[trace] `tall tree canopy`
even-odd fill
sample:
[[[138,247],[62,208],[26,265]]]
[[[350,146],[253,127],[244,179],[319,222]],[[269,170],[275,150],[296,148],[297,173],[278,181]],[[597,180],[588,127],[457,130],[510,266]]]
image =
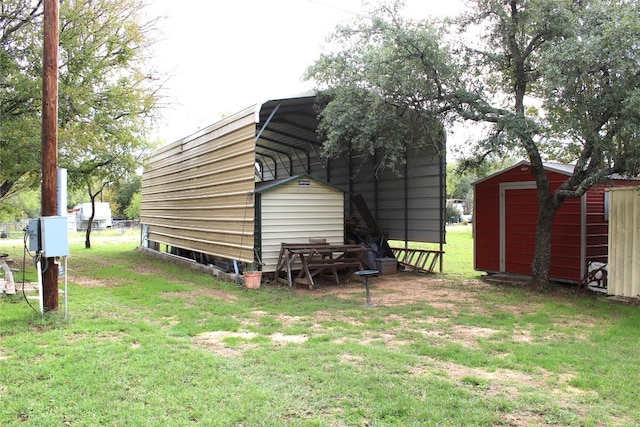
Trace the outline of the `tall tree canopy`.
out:
[[[539,210],[535,252],[532,267],[534,287],[546,286],[549,280],[552,219],[566,198],[582,196],[593,184],[604,182],[614,173],[637,175],[640,170],[640,142],[638,135],[640,120],[640,7],[636,0],[470,0],[468,14],[438,27],[434,22],[414,22],[400,17],[401,3],[378,7],[350,26],[338,28],[333,37],[340,49],[337,53],[322,55],[310,69],[309,76],[319,82],[319,87],[337,96],[322,113],[322,128],[329,129],[327,154],[338,152],[333,146],[346,140],[363,141],[362,150],[368,143],[394,147],[354,120],[375,121],[376,114],[385,118],[390,105],[397,111],[416,110],[423,116],[447,121],[453,117],[489,124],[489,134],[476,145],[477,159],[519,154],[530,160],[538,191]],[[575,164],[574,174],[552,193],[542,162],[557,159]],[[349,101],[349,93],[354,87],[366,95]],[[332,139],[331,132],[342,137]]]
[[[308,71],[308,77],[317,81],[327,96],[327,103],[322,110],[319,131],[325,135],[325,154],[330,157],[338,157],[348,150],[378,155],[380,167],[394,168],[404,162],[407,140],[412,145],[434,144],[438,149],[443,147],[444,133],[441,121],[441,110],[442,84],[451,78],[454,69],[446,50],[438,46],[441,35],[429,22],[404,21],[395,13],[397,9],[383,6],[372,11],[370,18],[360,20],[352,26],[339,26],[332,39],[338,50],[323,55]]]
[[[69,184],[86,186],[91,179],[106,182],[134,171],[141,153],[148,145],[145,133],[156,110],[161,84],[146,61],[153,38],[154,22],[143,22],[143,3],[139,0],[64,0],[60,8],[59,118],[58,145],[59,166],[69,169]],[[39,181],[40,159],[40,128],[42,65],[42,2],[34,0],[2,0],[0,7],[0,200],[23,185],[34,185]]]

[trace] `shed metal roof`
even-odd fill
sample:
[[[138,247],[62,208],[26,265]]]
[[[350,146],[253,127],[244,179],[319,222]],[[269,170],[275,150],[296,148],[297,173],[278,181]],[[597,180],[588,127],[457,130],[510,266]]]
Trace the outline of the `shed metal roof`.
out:
[[[506,172],[520,167],[525,166],[531,167],[531,163],[526,160],[522,160],[510,166],[479,179],[473,182],[473,186],[493,178]],[[557,163],[544,163],[544,169],[550,171],[555,172],[569,176],[573,175],[574,165]]]
[[[544,162],[543,165],[545,170],[569,176],[573,175],[575,167],[575,164],[568,164],[549,162]],[[506,172],[522,166],[526,166],[531,167],[531,162],[526,160],[522,160],[512,165],[473,182],[473,185],[476,185]],[[639,178],[631,178],[623,176],[619,174],[612,174],[609,178],[613,180],[633,180]]]
[[[293,181],[309,179],[342,192],[344,192],[344,190],[334,185],[323,180],[317,178],[308,174],[299,175],[270,181],[256,183],[255,190],[256,193],[264,193],[279,187]]]

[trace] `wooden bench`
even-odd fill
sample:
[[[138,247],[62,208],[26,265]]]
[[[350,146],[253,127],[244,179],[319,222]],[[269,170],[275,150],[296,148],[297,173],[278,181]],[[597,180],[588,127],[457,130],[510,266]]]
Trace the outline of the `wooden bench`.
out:
[[[338,270],[356,271],[363,268],[362,260],[365,252],[371,249],[361,245],[332,245],[324,243],[316,244],[293,243],[295,244],[281,243],[281,249],[277,268],[275,274],[275,279],[290,286],[294,283],[307,285],[312,289],[315,285],[313,278],[325,271],[330,270],[336,283],[339,284]],[[297,261],[299,261],[299,268],[297,276],[293,278],[293,272]],[[282,272],[287,276],[285,278],[281,277]]]
[[[16,292],[13,274],[9,265],[13,264],[13,260],[9,259],[8,254],[0,254],[0,267],[4,272],[4,278],[2,282],[0,288],[0,294],[4,292],[8,295],[14,295]]]

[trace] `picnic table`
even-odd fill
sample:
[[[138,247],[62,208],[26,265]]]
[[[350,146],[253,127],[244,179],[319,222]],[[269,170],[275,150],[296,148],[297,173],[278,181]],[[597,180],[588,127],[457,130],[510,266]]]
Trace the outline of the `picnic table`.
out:
[[[313,278],[324,272],[331,271],[335,282],[339,285],[339,278],[338,271],[345,270],[352,272],[363,269],[363,259],[365,252],[371,249],[362,245],[349,244],[345,245],[334,245],[326,243],[281,243],[281,249],[275,275],[275,280],[293,287],[293,283],[308,285],[311,290],[315,285]]]
[[[14,281],[13,274],[9,265],[13,263],[13,260],[9,259],[7,254],[2,253],[0,256],[0,267],[4,272],[4,278],[0,283],[0,294],[5,293],[8,295],[12,295],[16,293]]]

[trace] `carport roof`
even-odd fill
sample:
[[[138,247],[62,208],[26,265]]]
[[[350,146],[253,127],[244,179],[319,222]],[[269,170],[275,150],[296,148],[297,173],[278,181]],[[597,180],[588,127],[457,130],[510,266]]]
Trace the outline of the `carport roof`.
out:
[[[279,161],[287,170],[287,175],[294,175],[294,161],[306,173],[311,173],[311,158],[321,158],[322,143],[319,139],[316,131],[319,121],[316,106],[316,93],[307,93],[292,97],[269,100],[256,105],[255,116],[256,128],[256,155],[265,157],[282,156],[286,157],[287,162]]]

